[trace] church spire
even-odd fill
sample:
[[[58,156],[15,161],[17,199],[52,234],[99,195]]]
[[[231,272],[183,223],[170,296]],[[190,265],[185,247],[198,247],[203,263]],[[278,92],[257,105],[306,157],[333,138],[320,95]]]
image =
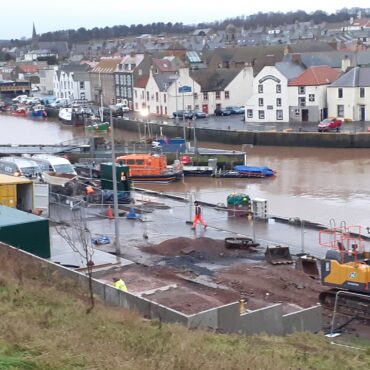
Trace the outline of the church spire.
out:
[[[33,21],[32,37],[32,48],[35,49],[37,48],[38,42],[38,37],[36,31],[35,24]]]

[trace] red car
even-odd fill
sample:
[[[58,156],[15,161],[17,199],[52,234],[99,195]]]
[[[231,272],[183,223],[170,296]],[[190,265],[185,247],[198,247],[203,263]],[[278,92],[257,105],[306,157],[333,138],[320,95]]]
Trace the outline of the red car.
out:
[[[342,120],[335,118],[329,118],[325,119],[318,124],[318,132],[327,132],[335,130],[338,132],[339,131],[342,124],[343,123]]]

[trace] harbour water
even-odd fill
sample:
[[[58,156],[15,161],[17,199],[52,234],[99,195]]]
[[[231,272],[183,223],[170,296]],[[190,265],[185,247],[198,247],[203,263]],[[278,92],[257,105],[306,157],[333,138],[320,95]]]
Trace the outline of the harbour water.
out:
[[[349,225],[360,225],[364,227],[370,226],[370,149],[344,149],[264,147],[246,147],[248,165],[268,166],[277,171],[277,176],[273,178],[261,179],[214,179],[201,177],[195,178],[185,178],[183,182],[164,185],[147,184],[148,189],[181,194],[193,191],[197,199],[214,203],[226,203],[227,195],[234,192],[244,192],[253,198],[260,197],[268,200],[268,210],[270,214],[286,217],[296,217],[328,225],[332,218],[339,224],[343,220]],[[6,115],[0,115],[0,144],[45,144],[56,143],[85,135],[82,127],[73,128],[64,126],[57,122],[45,120],[31,120],[21,117],[13,117]],[[115,129],[116,138],[120,142],[137,138],[135,133]],[[224,146],[220,144],[208,143],[198,143],[203,146],[242,150],[240,146]]]

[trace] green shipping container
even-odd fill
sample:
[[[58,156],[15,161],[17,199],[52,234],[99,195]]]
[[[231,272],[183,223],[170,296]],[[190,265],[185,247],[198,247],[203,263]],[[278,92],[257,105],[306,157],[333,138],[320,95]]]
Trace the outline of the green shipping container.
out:
[[[116,164],[117,189],[117,191],[122,191],[129,192],[131,188],[131,182],[129,178],[129,166],[124,165]],[[103,163],[100,167],[101,185],[102,189],[109,190],[113,190],[112,171],[112,163]]]
[[[0,206],[0,241],[28,252],[43,258],[50,258],[50,248],[49,225],[48,220],[38,216],[12,208]]]

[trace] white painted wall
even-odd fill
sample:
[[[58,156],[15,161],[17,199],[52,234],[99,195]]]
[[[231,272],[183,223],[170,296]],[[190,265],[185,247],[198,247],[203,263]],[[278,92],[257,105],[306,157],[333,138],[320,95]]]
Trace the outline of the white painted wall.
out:
[[[277,110],[282,110],[283,115],[283,119],[279,120],[279,122],[289,122],[289,102],[288,79],[274,66],[265,66],[256,76],[253,81],[253,93],[247,101],[245,108],[245,122],[277,122]],[[277,107],[276,98],[281,98],[281,107]],[[281,87],[281,93],[276,93],[276,87],[279,83]],[[259,94],[258,89],[259,84],[263,86],[263,92]],[[264,111],[264,118],[259,118],[259,111]],[[253,114],[253,117],[248,117],[248,110],[252,110]],[[259,106],[259,99],[263,98],[263,106]],[[266,109],[270,107],[273,109]]]
[[[343,87],[343,97],[341,98],[338,97],[338,87],[330,87],[327,89],[328,107],[328,112],[330,117],[337,117],[338,105],[344,105],[344,119],[349,119],[355,121],[359,121],[361,117],[360,116],[360,106],[365,106],[365,120],[370,120],[370,87],[365,87],[365,98],[360,98],[360,87]]]

